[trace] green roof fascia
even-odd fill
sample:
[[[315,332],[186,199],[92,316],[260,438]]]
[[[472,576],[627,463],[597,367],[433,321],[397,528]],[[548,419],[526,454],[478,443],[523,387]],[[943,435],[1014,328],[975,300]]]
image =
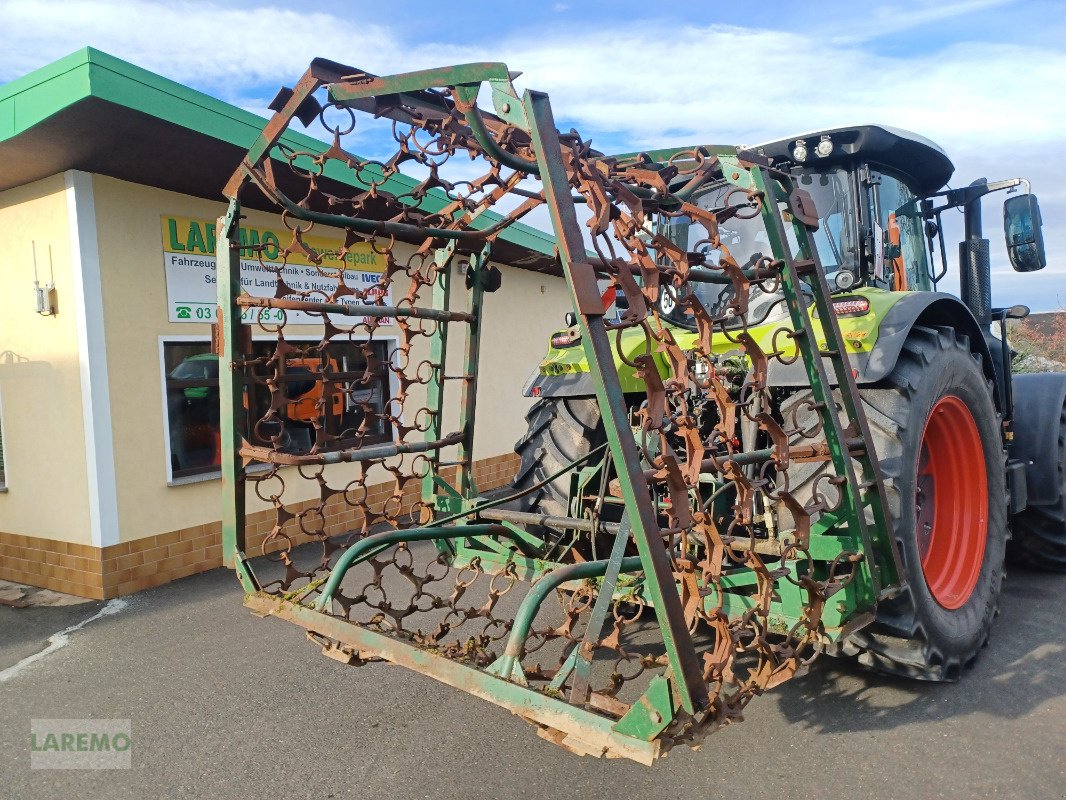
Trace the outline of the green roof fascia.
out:
[[[264,118],[90,47],[86,47],[0,87],[0,141],[22,134],[61,109],[86,98],[93,97],[138,111],[247,150],[263,130]],[[551,235],[522,223],[513,223],[500,237],[515,245],[549,256],[554,254],[555,240]],[[284,144],[295,149],[317,153],[324,151],[327,145],[312,137],[290,129],[280,138]],[[360,185],[337,164],[327,167],[327,176],[350,186]],[[448,201],[439,193],[433,193],[422,200],[422,206],[431,212],[439,210]],[[395,190],[385,186],[391,192],[401,194],[418,185],[417,181],[406,176],[397,176]],[[501,218],[490,211],[475,220],[475,228],[486,228]]]

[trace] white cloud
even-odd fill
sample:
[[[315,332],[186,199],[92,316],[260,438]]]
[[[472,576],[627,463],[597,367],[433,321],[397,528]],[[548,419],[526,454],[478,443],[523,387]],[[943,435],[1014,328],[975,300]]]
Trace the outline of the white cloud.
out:
[[[0,54],[0,78],[11,78],[88,44],[172,78],[250,106],[262,105],[264,94],[282,83],[291,84],[315,55],[385,73],[472,60],[504,60],[524,73],[521,84],[550,92],[557,117],[577,121],[594,133],[621,133],[641,147],[661,143],[667,130],[674,140],[759,141],[818,127],[873,119],[916,129],[953,147],[1024,142],[1061,141],[1066,127],[1066,104],[1052,102],[1066,82],[1066,52],[1024,44],[961,44],[921,56],[888,57],[848,43],[834,43],[790,32],[715,25],[670,27],[641,24],[605,24],[591,31],[562,29],[551,37],[519,35],[476,46],[443,42],[405,43],[384,26],[324,13],[301,13],[278,6],[235,8],[208,3],[117,0],[65,2],[60,13],[52,3],[14,0],[5,4],[5,47]],[[918,18],[953,15],[1004,0],[959,0],[938,5],[925,3],[912,13]],[[908,16],[891,7],[874,10],[874,19]]]
[[[871,10],[868,17],[861,26],[854,24],[854,19],[850,20],[847,33],[829,36],[834,43],[856,43],[869,41],[948,19],[1010,4],[1017,0],[957,0],[953,2],[944,2],[940,0],[913,0],[905,4],[893,4],[877,6]]]
[[[882,122],[918,131],[940,143],[957,163],[957,184],[979,177],[1029,176],[1042,199],[1048,250],[1057,269],[1040,276],[1020,276],[1048,289],[1066,275],[1066,184],[1061,154],[1066,147],[1066,104],[1057,101],[1066,82],[1066,51],[1032,41],[966,42],[907,56],[878,54],[859,38],[711,24],[672,26],[648,23],[610,23],[578,31],[559,24],[548,33],[503,35],[486,44],[401,40],[379,14],[377,24],[324,12],[298,13],[283,5],[236,7],[212,3],[100,0],[54,4],[15,0],[4,4],[5,46],[0,53],[0,80],[12,78],[88,44],[242,106],[260,109],[279,84],[292,84],[315,55],[385,73],[479,60],[503,60],[524,73],[519,85],[549,91],[557,119],[593,139],[629,149],[701,142],[754,143],[813,129],[866,122]],[[1002,0],[956,0],[872,8],[863,30],[889,33],[1002,4]],[[997,221],[990,210],[987,233],[995,242]]]
[[[256,86],[295,82],[314,56],[358,51],[370,44],[370,50],[398,51],[399,44],[386,27],[322,13],[295,11],[284,5],[263,5],[250,9],[205,2],[157,2],[153,0],[67,0],[60,4],[35,0],[12,0],[4,3],[5,46],[0,54],[0,78],[10,79],[88,45],[100,49],[162,75],[234,101]]]

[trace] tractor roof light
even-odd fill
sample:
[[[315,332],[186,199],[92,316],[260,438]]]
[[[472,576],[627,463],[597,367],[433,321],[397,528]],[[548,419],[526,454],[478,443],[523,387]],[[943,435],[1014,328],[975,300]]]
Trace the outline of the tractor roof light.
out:
[[[870,305],[869,300],[863,297],[848,297],[850,298],[834,299],[832,302],[833,309],[837,316],[858,316],[868,313],[870,309]]]
[[[806,144],[806,141],[801,139],[796,141],[792,151],[793,158],[797,163],[801,163],[805,162],[808,156],[808,152]]]
[[[832,141],[828,135],[823,135],[815,149],[816,155],[822,158],[828,157],[833,151],[834,146]]]

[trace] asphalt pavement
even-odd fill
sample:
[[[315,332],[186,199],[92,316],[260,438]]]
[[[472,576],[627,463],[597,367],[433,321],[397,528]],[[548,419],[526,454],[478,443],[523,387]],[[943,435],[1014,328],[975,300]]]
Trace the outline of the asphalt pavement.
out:
[[[531,726],[502,709],[401,668],[380,663],[356,669],[322,657],[297,627],[277,619],[258,619],[242,607],[240,591],[230,572],[216,570],[127,598],[125,606],[65,635],[69,641],[0,683],[0,796],[38,800],[53,798],[464,798],[813,798],[1066,797],[1066,578],[1011,570],[990,646],[959,684],[933,685],[886,679],[840,661],[821,658],[807,675],[752,701],[744,721],[709,736],[700,752],[681,747],[651,768],[628,762],[577,757],[538,738]],[[131,718],[134,744],[132,769],[107,771],[30,770],[31,718]],[[100,613],[105,604],[91,603],[57,609],[0,608],[0,672],[48,646],[50,636]]]

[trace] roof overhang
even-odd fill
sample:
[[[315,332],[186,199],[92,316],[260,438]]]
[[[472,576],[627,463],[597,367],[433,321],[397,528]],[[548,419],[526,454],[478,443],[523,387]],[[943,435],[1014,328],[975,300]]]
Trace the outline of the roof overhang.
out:
[[[85,48],[0,88],[0,192],[71,169],[76,169],[212,200],[223,201],[222,188],[265,125],[263,118],[91,48]],[[560,275],[554,252],[554,237],[527,225],[515,222],[493,244],[493,259],[525,269]],[[290,147],[319,153],[325,149],[325,143],[291,130],[281,140]],[[263,196],[253,192],[241,200],[247,207],[276,212]],[[333,189],[342,192],[345,184],[337,181]]]

